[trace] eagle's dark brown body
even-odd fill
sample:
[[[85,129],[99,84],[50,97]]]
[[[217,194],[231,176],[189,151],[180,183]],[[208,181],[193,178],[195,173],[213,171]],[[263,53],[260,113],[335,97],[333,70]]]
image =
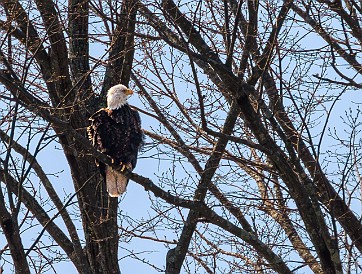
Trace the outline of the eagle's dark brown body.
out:
[[[143,134],[141,130],[141,122],[138,112],[130,108],[128,104],[126,104],[121,107],[113,110],[106,108],[100,110],[91,116],[90,119],[91,124],[88,128],[88,136],[92,143],[99,151],[108,155],[114,160],[116,165],[124,165],[131,170],[135,168],[137,161],[137,155],[143,141]],[[128,181],[128,179],[122,174],[100,162],[99,165],[101,173],[105,179],[107,184],[107,189],[110,196],[118,196],[125,191]]]

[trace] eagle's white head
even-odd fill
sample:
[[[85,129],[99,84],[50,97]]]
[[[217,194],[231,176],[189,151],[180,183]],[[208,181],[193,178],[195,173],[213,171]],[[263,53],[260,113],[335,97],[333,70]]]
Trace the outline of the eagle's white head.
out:
[[[126,104],[127,102],[128,97],[133,94],[133,91],[125,86],[121,84],[119,84],[110,88],[107,93],[107,105],[108,109],[114,110],[119,108]]]

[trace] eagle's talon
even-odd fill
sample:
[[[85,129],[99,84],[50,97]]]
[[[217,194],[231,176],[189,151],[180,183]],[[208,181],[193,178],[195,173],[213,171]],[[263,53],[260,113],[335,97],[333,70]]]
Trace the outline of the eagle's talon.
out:
[[[127,170],[132,170],[132,166],[131,163],[123,164],[125,163],[120,162],[120,163],[116,169],[117,170],[121,172],[123,172]]]
[[[121,163],[123,162],[117,162],[119,163],[115,163],[115,165],[114,169],[118,171],[123,172],[126,167],[125,164]]]

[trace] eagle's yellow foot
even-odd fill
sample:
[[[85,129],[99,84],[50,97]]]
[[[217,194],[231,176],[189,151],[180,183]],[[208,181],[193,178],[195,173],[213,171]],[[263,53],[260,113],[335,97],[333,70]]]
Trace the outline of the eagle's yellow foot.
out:
[[[126,169],[131,170],[132,170],[132,166],[131,163],[124,164],[121,162],[118,169],[119,171],[124,172]]]
[[[127,169],[131,171],[132,169],[132,164],[130,163],[125,163],[117,161],[114,159],[112,159],[112,164],[113,164],[112,168],[117,171],[122,172],[123,172]]]
[[[118,161],[116,162],[113,158],[112,160],[112,164],[116,165],[112,167],[113,169],[118,171],[122,172],[128,167],[124,164],[122,163],[124,162],[118,162]]]

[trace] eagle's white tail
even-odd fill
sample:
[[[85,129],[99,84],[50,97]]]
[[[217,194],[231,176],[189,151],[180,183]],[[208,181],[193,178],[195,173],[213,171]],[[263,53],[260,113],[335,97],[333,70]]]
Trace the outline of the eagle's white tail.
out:
[[[107,191],[110,197],[117,197],[121,194],[125,192],[128,182],[128,178],[124,175],[122,173],[118,172],[112,168],[107,166],[106,169],[106,181]]]

